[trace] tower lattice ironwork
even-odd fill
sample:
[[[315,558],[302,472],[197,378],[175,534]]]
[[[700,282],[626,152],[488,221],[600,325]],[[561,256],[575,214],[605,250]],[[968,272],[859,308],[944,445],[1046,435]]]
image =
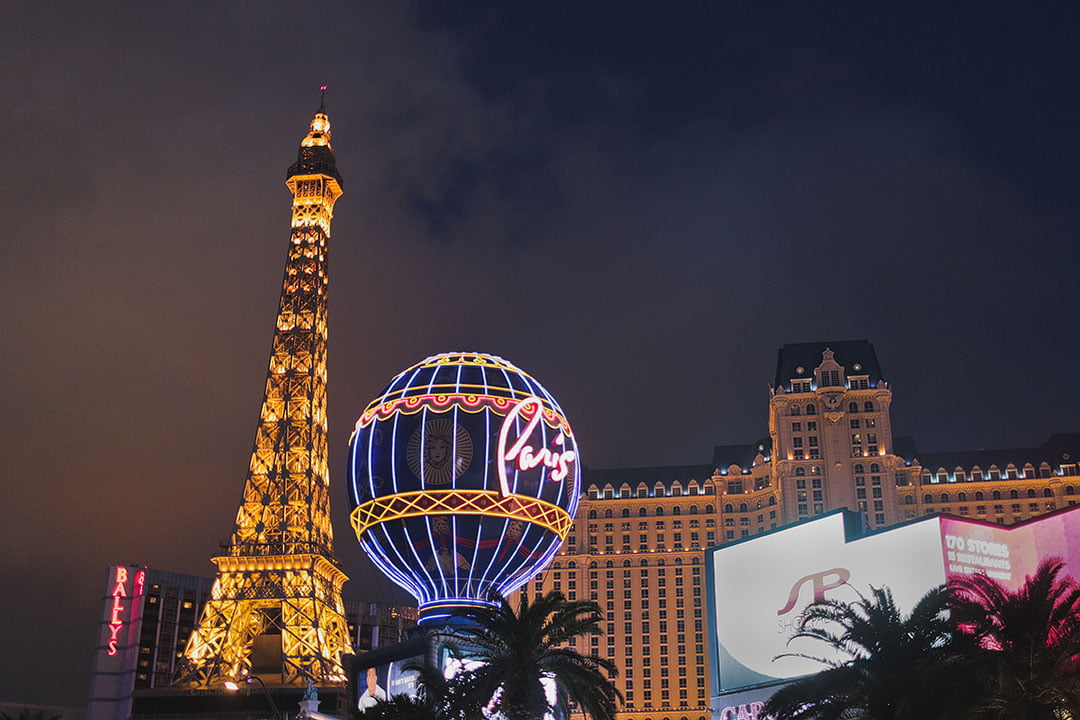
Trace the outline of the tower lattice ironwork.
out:
[[[201,687],[212,687],[253,672],[271,684],[301,686],[309,679],[320,685],[344,683],[342,654],[351,652],[341,593],[346,577],[333,556],[328,480],[326,387],[327,317],[327,253],[333,207],[343,190],[330,141],[330,123],[324,106],[320,106],[300,147],[297,162],[288,169],[286,183],[293,195],[290,243],[260,416],[242,499],[232,536],[222,555],[213,559],[219,570],[199,625],[188,641],[179,683]]]

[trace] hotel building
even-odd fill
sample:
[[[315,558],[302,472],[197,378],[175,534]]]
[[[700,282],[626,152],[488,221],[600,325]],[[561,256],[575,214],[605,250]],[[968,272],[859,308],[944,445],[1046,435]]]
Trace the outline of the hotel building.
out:
[[[920,455],[912,438],[894,437],[890,413],[893,393],[868,340],[786,344],[779,352],[776,372],[769,391],[768,436],[750,444],[717,446],[710,464],[585,471],[584,494],[572,532],[551,566],[528,587],[534,592],[558,589],[570,599],[594,600],[606,614],[605,635],[579,641],[578,650],[610,659],[620,669],[616,684],[625,697],[619,720],[706,720],[711,713],[703,550],[843,508],[860,511],[869,531],[941,511],[1008,525],[1078,502],[1080,434],[1055,435],[1036,448]]]

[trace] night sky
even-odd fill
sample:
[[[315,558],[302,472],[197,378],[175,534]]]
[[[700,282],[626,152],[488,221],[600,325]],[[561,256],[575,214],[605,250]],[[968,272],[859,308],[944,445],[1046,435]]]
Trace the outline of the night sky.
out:
[[[348,574],[347,597],[398,599],[386,581],[374,582],[346,522],[343,461],[356,416],[394,374],[429,354],[458,348],[500,354],[533,374],[556,395],[575,427],[586,465],[597,467],[707,463],[715,444],[751,442],[767,433],[768,385],[783,343],[868,338],[894,390],[894,427],[928,451],[1038,445],[1052,432],[1080,431],[1076,383],[1080,184],[1078,6],[1074,3],[901,3],[884,10],[875,3],[516,3],[0,2],[0,251],[2,360],[0,701],[84,705],[106,566],[123,562],[209,576],[212,556],[231,531],[254,435],[289,233],[290,196],[283,183],[325,85],[344,194],[336,208],[330,252],[330,448],[337,549]]]

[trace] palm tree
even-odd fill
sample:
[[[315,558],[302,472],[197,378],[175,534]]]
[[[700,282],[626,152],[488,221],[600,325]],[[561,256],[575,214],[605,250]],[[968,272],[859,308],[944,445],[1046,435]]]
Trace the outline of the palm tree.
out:
[[[969,716],[981,720],[1061,720],[1065,718],[1080,718],[1080,584],[1068,577],[1058,579],[1064,564],[1059,558],[1044,560],[1019,590],[1011,592],[982,574],[949,583],[953,596],[953,614],[959,630],[971,641],[976,697]]]
[[[399,694],[375,705],[364,714],[371,720],[477,720],[482,717],[483,704],[474,698],[470,690],[472,683],[472,674],[467,671],[459,672],[449,679],[439,670],[424,663],[407,664],[404,669],[416,672],[416,690],[414,695]]]
[[[620,694],[609,679],[617,674],[613,663],[596,655],[583,655],[568,645],[577,637],[600,634],[602,615],[596,602],[567,601],[559,591],[551,591],[531,602],[527,593],[521,592],[516,609],[502,596],[492,595],[493,606],[476,609],[470,616],[473,626],[461,634],[470,654],[481,665],[472,671],[468,681],[473,689],[473,697],[510,720],[540,720],[552,710],[566,716],[571,703],[576,703],[594,720],[613,720]],[[549,701],[543,681],[554,687],[554,702]]]
[[[897,720],[901,718],[947,717],[942,692],[955,668],[950,648],[952,633],[948,616],[949,594],[944,586],[929,591],[906,617],[899,610],[888,588],[871,588],[870,596],[848,603],[827,599],[812,602],[805,610],[798,630],[789,642],[803,637],[816,641],[839,656],[833,660],[802,653],[787,654],[819,661],[827,667],[817,674],[796,680],[775,693],[765,705],[764,714],[783,720]]]

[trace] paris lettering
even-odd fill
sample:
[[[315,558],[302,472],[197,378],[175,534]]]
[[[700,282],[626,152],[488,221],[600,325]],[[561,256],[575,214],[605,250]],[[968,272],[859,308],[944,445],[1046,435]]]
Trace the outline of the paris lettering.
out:
[[[549,479],[555,482],[561,482],[568,476],[571,466],[576,460],[576,451],[563,449],[566,443],[566,438],[563,432],[559,432],[551,443],[551,447],[542,447],[538,449],[529,443],[542,418],[543,406],[541,399],[535,396],[530,396],[520,401],[509,413],[504,420],[499,434],[498,449],[498,472],[501,494],[505,497],[512,495],[506,472],[506,463],[514,463],[518,471],[528,471],[542,466],[550,470]],[[533,414],[518,437],[510,442],[518,418],[530,409],[534,409]]]

